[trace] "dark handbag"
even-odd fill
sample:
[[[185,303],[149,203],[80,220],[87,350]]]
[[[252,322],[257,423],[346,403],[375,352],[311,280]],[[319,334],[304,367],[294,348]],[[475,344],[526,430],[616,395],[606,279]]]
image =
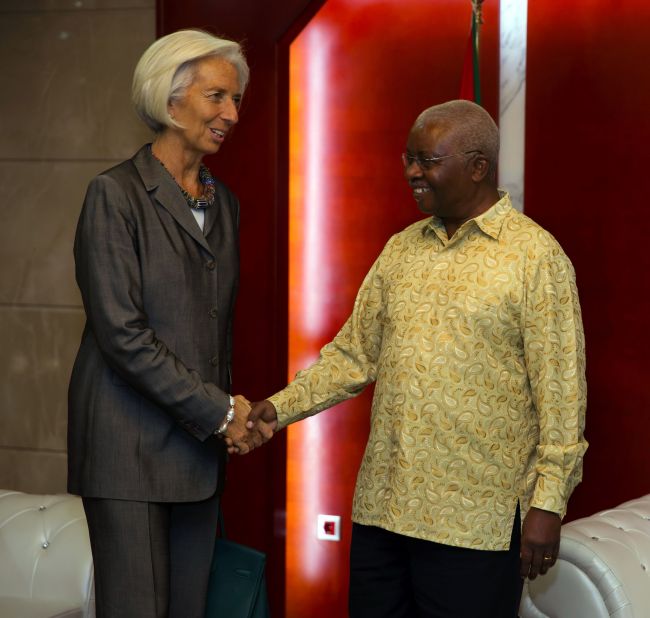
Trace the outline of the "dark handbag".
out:
[[[211,568],[205,618],[270,618],[264,571],[266,558],[265,554],[247,546],[235,543],[226,539],[223,523],[223,516],[220,510],[219,521],[221,536],[216,539],[213,559]]]

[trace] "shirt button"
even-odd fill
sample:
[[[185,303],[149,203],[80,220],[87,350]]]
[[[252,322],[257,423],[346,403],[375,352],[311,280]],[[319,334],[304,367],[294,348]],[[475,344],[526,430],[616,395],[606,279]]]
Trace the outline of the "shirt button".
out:
[[[210,271],[214,270],[216,266],[216,262],[211,260],[205,263],[205,265],[206,269]]]
[[[215,357],[212,357],[209,362],[214,367],[218,366],[219,364],[219,359],[216,355]]]
[[[212,308],[211,310],[210,308],[209,314],[211,318],[217,318],[218,316],[218,312],[217,308]]]

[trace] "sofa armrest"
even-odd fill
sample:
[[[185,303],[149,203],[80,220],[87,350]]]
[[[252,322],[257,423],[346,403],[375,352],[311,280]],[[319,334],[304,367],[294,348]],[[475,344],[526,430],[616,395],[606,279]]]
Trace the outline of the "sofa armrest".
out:
[[[519,614],[524,618],[562,617],[581,618],[650,618],[650,494],[614,508],[565,524],[562,528],[562,536],[558,561],[548,574],[526,584]]]

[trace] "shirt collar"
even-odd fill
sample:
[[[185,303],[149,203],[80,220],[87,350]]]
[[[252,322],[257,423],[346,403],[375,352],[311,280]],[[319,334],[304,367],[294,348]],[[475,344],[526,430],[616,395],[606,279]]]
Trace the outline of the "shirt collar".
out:
[[[510,197],[506,191],[499,190],[500,199],[486,211],[480,215],[472,219],[461,226],[461,229],[466,226],[475,224],[485,234],[498,241],[498,239],[505,217],[512,209]],[[428,231],[432,231],[442,239],[441,233],[446,237],[442,220],[434,216],[432,216],[422,230],[425,235]]]
[[[512,208],[509,193],[499,190],[500,200],[486,211],[473,220],[476,224],[484,233],[497,240],[503,225],[504,220],[507,214]]]

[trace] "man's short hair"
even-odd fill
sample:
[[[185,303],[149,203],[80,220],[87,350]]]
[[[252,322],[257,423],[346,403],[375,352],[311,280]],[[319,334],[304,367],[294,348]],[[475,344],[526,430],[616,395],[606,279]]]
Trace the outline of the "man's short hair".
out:
[[[422,112],[415,121],[414,129],[423,129],[434,124],[450,130],[453,134],[456,145],[461,152],[478,150],[484,155],[488,162],[488,175],[490,179],[495,180],[499,149],[499,131],[497,125],[487,111],[477,104],[467,100],[454,100],[430,107]]]

